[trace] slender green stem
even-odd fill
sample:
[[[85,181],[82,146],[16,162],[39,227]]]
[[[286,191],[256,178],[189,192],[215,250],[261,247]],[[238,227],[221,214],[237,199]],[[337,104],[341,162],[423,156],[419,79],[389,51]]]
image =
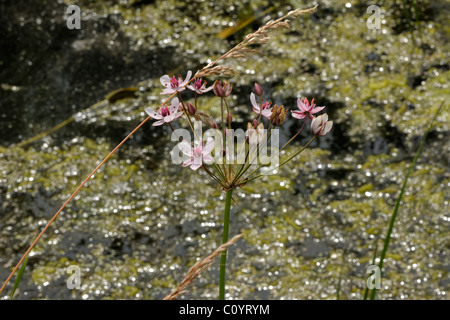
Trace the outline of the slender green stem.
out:
[[[230,211],[232,195],[232,189],[227,191],[226,196],[224,214],[223,232],[222,245],[228,242],[229,224]],[[220,265],[220,272],[219,295],[219,300],[225,300],[225,273],[226,267],[227,249],[221,254]]]
[[[250,146],[246,143],[245,147],[246,153],[244,163],[240,165],[238,170],[237,170],[234,178],[232,182],[232,185],[234,185],[240,176],[243,169],[246,167],[248,159],[249,159]]]
[[[286,160],[282,162],[279,166],[271,170],[266,172],[265,174],[273,170],[281,168],[282,166],[291,160],[299,154],[309,146],[317,137],[318,136],[313,136],[313,137],[309,142],[293,155]],[[259,169],[263,166],[261,165],[257,168],[244,179],[244,183],[247,183],[258,178],[264,174],[260,174],[251,178],[249,177],[252,175]]]
[[[198,94],[199,93],[195,92],[195,110],[198,110],[197,99],[198,98]]]
[[[265,134],[261,139],[261,140],[265,140],[260,145],[259,143],[255,146],[257,150],[250,150],[252,149],[250,144],[249,143],[248,150],[245,161],[247,161],[239,172],[239,174],[235,175],[234,179],[233,184],[237,181],[238,181],[241,176],[245,174],[245,173],[252,165],[254,161],[258,158],[260,149],[266,147],[269,139],[271,135],[271,124],[269,124],[268,130]],[[254,133],[257,135],[260,133]],[[254,151],[251,153],[250,155],[250,151]],[[260,139],[259,137],[258,140]]]
[[[387,252],[391,236],[396,218],[400,205],[409,177],[413,170],[415,166],[417,160],[420,154],[421,150],[437,116],[443,108],[445,101],[443,101],[440,107],[439,107],[430,123],[428,128],[424,135],[414,158],[405,177],[400,193],[395,205],[386,236],[384,241],[384,245],[380,257],[379,268],[381,272],[382,269],[386,253]],[[370,299],[374,301],[376,294],[376,288],[373,288]]]
[[[195,135],[196,133],[194,129],[194,127],[190,118],[190,117],[189,113],[188,113],[182,98],[180,93],[178,91],[178,96],[179,100],[183,107],[183,112],[185,115],[191,129],[194,135],[194,139],[195,139]],[[201,137],[198,137],[200,142]]]
[[[224,150],[226,147],[226,126],[224,118],[224,107],[223,105],[224,99],[225,98],[221,97],[221,112],[222,130],[223,133],[222,138],[222,143]],[[227,176],[226,163],[226,157],[224,157],[223,160],[222,166],[225,177]],[[226,177],[225,180],[227,180]]]
[[[305,118],[301,127],[297,133],[287,142],[284,145],[279,151],[280,152],[285,149],[286,146],[290,143],[301,133],[305,126],[306,122],[306,118]]]
[[[222,126],[222,130],[224,133],[225,134],[225,129],[226,127],[224,117],[224,109],[223,102],[224,98],[222,96],[221,99],[221,116]],[[225,135],[223,136],[225,137]]]
[[[230,111],[226,98],[224,96],[223,100],[224,100],[227,112],[227,117],[231,114]],[[231,129],[231,123],[229,123],[228,126],[229,129]]]
[[[217,172],[218,176],[220,176],[220,177],[224,183],[226,180],[224,173],[218,164],[214,163],[212,163],[212,167],[214,168],[215,172]]]
[[[263,100],[261,95],[259,98],[260,98],[260,112],[258,118],[258,123],[262,122],[261,121],[262,113]]]
[[[210,176],[222,187],[224,187],[223,184],[223,182],[212,172],[204,165],[206,164],[203,164],[202,167],[206,173]]]

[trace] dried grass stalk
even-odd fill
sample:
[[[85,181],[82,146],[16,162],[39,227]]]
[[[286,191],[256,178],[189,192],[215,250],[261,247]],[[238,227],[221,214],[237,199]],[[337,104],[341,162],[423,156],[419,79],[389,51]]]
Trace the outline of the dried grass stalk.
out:
[[[217,248],[213,253],[203,260],[196,263],[189,271],[181,283],[168,295],[163,298],[163,300],[176,300],[179,295],[186,293],[186,287],[190,284],[205,270],[213,263],[215,259],[219,256],[230,246],[237,242],[243,235],[241,234],[234,237],[226,243]]]
[[[236,72],[232,69],[227,67],[217,66],[215,65],[221,60],[235,58],[242,58],[247,57],[249,53],[254,53],[259,51],[248,46],[253,45],[259,45],[267,43],[269,40],[268,31],[280,28],[290,28],[289,22],[289,18],[296,18],[303,14],[315,12],[317,7],[316,5],[315,7],[303,10],[299,9],[293,10],[278,19],[269,21],[263,26],[256,31],[246,36],[244,40],[238,44],[226,53],[216,60],[211,62],[196,73],[195,78],[206,77],[212,74],[217,75],[229,76]]]

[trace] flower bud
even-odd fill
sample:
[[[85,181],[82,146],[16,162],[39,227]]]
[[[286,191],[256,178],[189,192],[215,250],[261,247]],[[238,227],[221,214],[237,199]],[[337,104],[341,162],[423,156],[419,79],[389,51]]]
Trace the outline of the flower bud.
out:
[[[188,111],[190,115],[195,115],[196,111],[197,111],[195,107],[196,106],[194,106],[190,103],[188,101],[187,106],[187,111]]]
[[[213,85],[213,90],[216,96],[220,97],[224,97],[225,95],[225,91],[224,93],[223,87],[220,81],[216,80]]]
[[[256,128],[259,124],[257,119],[254,119],[252,122],[253,127]]]
[[[276,105],[272,108],[272,113],[270,117],[270,122],[275,126],[280,126],[285,122],[287,113],[283,105],[280,106]]]
[[[332,121],[328,121],[328,116],[326,113],[315,117],[314,117],[311,123],[311,131],[317,136],[323,136],[325,135],[331,130],[333,123]]]
[[[227,122],[230,126],[232,121],[232,116],[233,115],[229,114],[227,116]]]
[[[233,85],[228,81],[225,81],[221,82],[217,80],[216,80],[213,86],[213,90],[217,97],[226,97],[230,95],[232,90]]]
[[[262,96],[263,92],[263,90],[260,85],[259,85],[256,83],[255,82],[254,88],[255,94],[258,96]]]
[[[216,122],[214,120],[211,125],[212,128],[214,129],[218,129],[218,126]]]

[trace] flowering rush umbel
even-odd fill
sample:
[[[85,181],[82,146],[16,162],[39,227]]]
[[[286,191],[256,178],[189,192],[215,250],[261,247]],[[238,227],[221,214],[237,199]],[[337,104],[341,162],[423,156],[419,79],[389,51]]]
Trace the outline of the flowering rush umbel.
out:
[[[213,86],[208,87],[202,78],[233,73],[232,69],[216,64],[221,60],[242,57],[256,50],[248,48],[254,44],[266,43],[268,30],[288,26],[287,16],[298,16],[301,12],[296,10],[283,17],[269,22],[263,27],[246,37],[244,41],[216,60],[211,62],[192,77],[192,73],[188,71],[185,79],[179,77],[164,75],[160,80],[163,87],[162,94],[169,95],[172,100],[170,108],[163,104],[158,110],[146,109],[147,113],[156,120],[157,125],[167,123],[175,136],[183,136],[184,140],[178,143],[172,155],[181,154],[182,160],[176,163],[194,170],[203,170],[226,192],[222,244],[228,242],[229,219],[232,195],[234,189],[242,187],[264,175],[275,173],[277,169],[290,161],[308,147],[316,138],[328,134],[334,122],[328,120],[328,114],[319,114],[325,107],[315,105],[313,97],[310,103],[307,97],[298,97],[296,109],[278,105],[272,105],[264,96],[264,91],[258,83],[254,83],[254,92],[250,92],[250,99],[248,107],[247,126],[243,128],[244,134],[240,134],[235,130],[233,120],[237,118],[232,112],[233,108],[230,97],[234,85],[228,81],[215,80]],[[309,122],[312,135],[308,143],[299,149],[291,156],[283,161],[278,161],[281,152],[300,134]],[[279,149],[278,144],[278,130],[288,119],[289,114],[303,123],[294,122],[298,127],[297,133]],[[212,90],[222,114],[218,117],[213,117],[203,110],[199,101]],[[221,254],[219,288],[219,299],[225,299],[225,278],[226,252]],[[187,123],[191,133],[191,141],[186,140],[185,129],[179,132],[171,123],[179,119],[185,119],[179,126]],[[185,92],[186,87],[194,92],[194,99]],[[270,156],[267,158],[267,152],[270,147]],[[261,157],[266,155],[265,162]]]
[[[242,139],[235,144],[235,135],[232,127],[235,117],[232,113],[233,107],[229,99],[233,85],[227,81],[215,81],[213,86],[207,87],[206,82],[200,78],[198,73],[190,80],[191,72],[189,71],[185,80],[166,75],[160,78],[164,88],[161,94],[172,94],[171,106],[163,105],[157,111],[147,107],[146,112],[156,121],[153,125],[161,125],[167,123],[175,136],[183,136],[184,140],[178,143],[176,147],[184,158],[178,163],[195,171],[201,169],[215,181],[226,193],[226,197],[224,217],[224,230],[222,244],[228,242],[229,216],[232,193],[234,189],[242,187],[248,183],[279,168],[299,154],[317,138],[328,134],[332,128],[333,122],[328,120],[328,114],[319,114],[325,107],[315,105],[314,98],[309,102],[308,98],[298,98],[296,109],[292,107],[290,113],[294,119],[302,120],[301,124],[294,122],[298,127],[298,131],[290,140],[277,150],[273,149],[274,142],[271,138],[278,137],[276,130],[284,124],[288,118],[288,108],[282,105],[273,105],[264,99],[262,87],[256,83],[250,97],[245,135],[241,135]],[[290,157],[282,162],[276,161],[276,166],[272,168],[272,160],[280,155],[281,151],[300,134],[309,122],[312,136],[309,142]],[[217,103],[220,107],[221,113],[220,117],[215,118],[202,109],[198,98],[205,95],[212,90],[217,99]],[[219,298],[224,300],[226,253],[221,255],[220,271]],[[191,130],[193,141],[185,140],[185,130],[178,132],[171,123],[179,119],[184,119]],[[271,153],[268,161],[258,161],[262,154],[267,155],[266,151],[270,144]],[[185,95],[185,86],[195,93],[195,99]],[[235,149],[240,150],[241,157],[235,155]]]
[[[183,98],[184,88],[175,82],[166,74],[160,79],[162,84],[166,84],[168,79],[176,84],[169,90],[178,90],[173,92],[177,96],[172,98],[170,107],[163,105],[156,111],[150,108],[146,108],[146,112],[157,121],[153,125],[158,126],[167,123],[176,135],[176,131],[171,123],[183,116],[192,131],[193,141],[184,140],[177,145],[186,158],[182,162],[183,166],[189,166],[193,171],[201,168],[217,182],[221,188],[227,191],[240,187],[262,175],[259,169],[266,167],[268,163],[260,163],[255,166],[255,159],[270,142],[269,138],[274,135],[275,130],[284,124],[288,117],[287,108],[281,105],[272,107],[270,103],[263,99],[263,90],[259,84],[254,84],[255,92],[250,93],[249,117],[254,119],[247,124],[244,140],[239,146],[244,156],[239,163],[232,157],[223,155],[234,153],[235,145],[229,145],[226,137],[234,134],[232,129],[233,116],[231,110],[229,98],[233,85],[226,81],[216,81],[214,86],[206,87],[206,82],[195,76],[189,81],[183,81],[184,85],[196,93],[195,101],[184,101],[190,97]],[[316,107],[313,97],[311,104],[306,97],[297,99],[297,110],[291,110],[292,117],[303,121],[298,131],[279,151],[283,149],[289,144],[301,133],[307,122],[311,118],[311,130],[313,134],[310,143],[317,137],[327,135],[330,131],[333,124],[328,118],[328,114],[316,115],[326,107]],[[222,116],[216,119],[202,111],[196,94],[205,94],[211,91],[213,88],[222,112]],[[205,133],[208,129],[215,133],[214,139],[209,137],[204,145]],[[251,152],[250,145],[258,145],[257,154]],[[202,126],[200,133],[193,128],[198,124]],[[166,86],[161,93],[166,94],[168,90]],[[272,158],[279,156],[276,151]],[[189,70],[187,79],[192,75]],[[218,147],[214,149],[215,141]]]

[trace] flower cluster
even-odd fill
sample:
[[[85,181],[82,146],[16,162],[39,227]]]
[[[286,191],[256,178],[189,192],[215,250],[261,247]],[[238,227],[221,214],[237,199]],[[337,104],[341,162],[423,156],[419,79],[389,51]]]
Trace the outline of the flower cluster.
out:
[[[262,175],[259,171],[266,164],[255,164],[255,160],[269,144],[269,139],[273,137],[276,129],[284,124],[288,117],[288,110],[282,105],[274,105],[269,101],[263,99],[263,88],[255,82],[254,92],[250,93],[250,103],[252,111],[256,115],[252,121],[247,124],[243,142],[240,146],[244,160],[240,163],[232,162],[232,155],[235,147],[225,143],[228,137],[233,137],[232,123],[233,119],[227,98],[231,94],[233,85],[226,81],[215,81],[212,86],[207,87],[207,82],[195,76],[191,79],[192,72],[188,71],[186,78],[165,75],[159,79],[164,88],[161,94],[166,95],[171,95],[167,101],[171,100],[170,106],[163,104],[157,111],[149,107],[144,110],[151,118],[158,120],[152,125],[157,126],[167,123],[173,131],[176,131],[171,123],[184,115],[194,135],[194,143],[184,140],[179,143],[177,147],[185,158],[182,162],[182,166],[189,166],[193,171],[202,168],[217,182],[226,190],[242,186],[248,182]],[[313,98],[311,102],[305,97],[297,100],[297,110],[291,110],[291,114],[294,119],[303,121],[297,133],[280,149],[276,152],[275,156],[279,156],[280,152],[301,133],[307,121],[311,120],[310,128],[313,135],[308,145],[316,138],[328,134],[332,128],[333,122],[329,121],[327,113],[316,115],[326,107],[316,105]],[[221,121],[213,119],[205,113],[199,111],[198,96],[211,91],[220,99],[222,116]],[[197,120],[218,134],[215,139],[209,136],[204,144],[205,132],[195,133],[194,124]],[[186,88],[194,92],[195,96],[194,105],[190,102],[184,102],[181,94]],[[297,152],[294,156],[304,150],[306,146]],[[284,161],[277,166],[279,167],[288,161]],[[219,141],[219,149],[215,143]]]

